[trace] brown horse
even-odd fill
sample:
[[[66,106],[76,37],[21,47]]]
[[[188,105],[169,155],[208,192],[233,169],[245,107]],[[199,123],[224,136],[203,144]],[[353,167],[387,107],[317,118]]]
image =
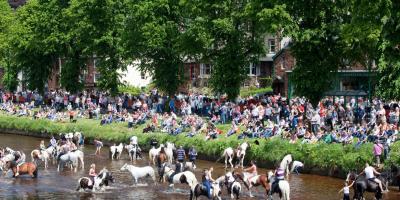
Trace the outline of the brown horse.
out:
[[[19,166],[19,174],[22,175],[27,174],[31,176],[33,178],[37,178],[38,174],[38,170],[36,165],[34,163],[30,162],[26,162]],[[15,177],[15,175],[17,172],[17,166],[15,162],[9,161],[10,162],[6,162],[6,166],[7,172],[10,168],[13,172],[13,177]]]
[[[268,182],[268,178],[265,174],[259,175],[253,177],[249,177],[247,173],[237,173],[236,175],[244,184],[249,191],[250,195],[250,197],[254,197],[253,196],[251,192],[251,188],[254,187],[262,186],[265,190],[267,195],[268,195],[270,190],[270,186]]]

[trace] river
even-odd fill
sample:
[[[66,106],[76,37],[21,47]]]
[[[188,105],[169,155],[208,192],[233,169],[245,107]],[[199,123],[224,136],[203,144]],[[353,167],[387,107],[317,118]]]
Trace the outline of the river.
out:
[[[152,184],[150,180],[145,180],[137,186],[133,186],[132,176],[127,172],[121,172],[120,167],[125,163],[129,163],[126,151],[120,160],[111,161],[108,157],[109,147],[102,148],[101,156],[94,156],[95,148],[91,145],[85,145],[82,150],[85,152],[85,170],[79,169],[77,173],[73,173],[67,169],[61,173],[57,172],[56,166],[50,165],[49,169],[45,170],[40,165],[39,176],[36,180],[29,177],[23,176],[16,178],[12,178],[10,173],[6,176],[0,176],[0,199],[136,199],[151,200],[155,199],[178,200],[189,198],[189,191],[187,186],[177,186],[175,190],[169,189],[167,184],[160,184],[156,185]],[[337,200],[342,198],[338,193],[343,184],[344,180],[328,177],[304,174],[298,175],[291,174],[289,179],[292,200]],[[91,163],[95,163],[98,170],[104,167],[112,171],[116,182],[108,189],[104,192],[99,193],[83,192],[76,192],[77,181],[80,177],[87,176],[89,167]],[[22,150],[27,156],[27,160],[30,161],[30,152],[34,149],[38,147],[41,139],[32,137],[11,135],[7,134],[0,134],[0,147],[9,147],[16,150]],[[215,179],[224,174],[224,168],[222,164],[199,160],[197,164],[198,168],[195,173],[199,181],[202,168],[213,166],[214,170],[213,175]],[[265,199],[265,193],[261,188],[253,189],[256,198],[249,198],[247,190],[242,193],[241,199]],[[400,200],[400,193],[395,188],[391,188],[391,192],[384,195],[384,199]],[[146,160],[140,160],[134,165],[141,166],[145,166],[149,162]],[[223,195],[223,199],[229,199],[224,188]],[[258,169],[259,173],[266,173],[267,169]],[[373,195],[369,194],[366,199],[373,199]],[[274,199],[278,199],[276,195]],[[200,199],[207,199],[203,197]]]

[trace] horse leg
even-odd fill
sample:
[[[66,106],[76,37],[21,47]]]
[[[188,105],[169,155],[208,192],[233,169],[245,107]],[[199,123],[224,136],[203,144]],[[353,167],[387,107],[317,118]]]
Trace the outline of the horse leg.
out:
[[[229,159],[229,162],[231,166],[231,168],[235,168],[234,167],[232,163],[233,160],[232,155]]]
[[[227,163],[228,159],[226,155],[225,156],[225,170],[227,167]]]

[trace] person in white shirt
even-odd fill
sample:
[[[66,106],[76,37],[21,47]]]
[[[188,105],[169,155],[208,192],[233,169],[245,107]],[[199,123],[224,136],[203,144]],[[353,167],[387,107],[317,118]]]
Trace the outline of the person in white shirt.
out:
[[[382,185],[382,182],[374,176],[376,175],[380,175],[381,174],[374,169],[376,168],[374,168],[367,163],[366,163],[364,171],[359,174],[360,177],[363,174],[365,174],[367,180],[373,181],[374,182],[378,184],[380,188],[381,191],[384,192]]]
[[[340,194],[343,190],[344,197],[343,195],[343,200],[350,200],[350,188],[353,186],[354,182],[354,180],[349,186],[347,182],[344,183],[344,187],[339,191]]]
[[[302,169],[304,166],[304,164],[302,162],[298,161],[294,161],[292,165],[291,172],[293,172],[291,173],[296,172],[297,176],[299,174],[298,170]]]

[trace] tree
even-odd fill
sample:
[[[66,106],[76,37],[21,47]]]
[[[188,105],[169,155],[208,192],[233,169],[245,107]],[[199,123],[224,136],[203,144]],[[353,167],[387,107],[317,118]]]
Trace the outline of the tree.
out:
[[[293,20],[296,24],[297,28],[289,30],[289,35],[293,41],[290,47],[291,51],[296,59],[296,65],[291,75],[291,78],[294,84],[294,91],[297,95],[307,97],[314,106],[318,105],[319,100],[323,97],[325,92],[332,88],[332,82],[339,67],[342,63],[344,45],[341,36],[341,25],[349,21],[347,16],[349,7],[344,0],[336,0],[338,1],[327,0],[309,1],[305,3],[301,0],[295,0],[293,1],[285,1],[289,13]]]
[[[265,45],[264,40],[266,36],[282,30],[286,25],[290,25],[290,16],[286,13],[284,5],[277,4],[273,1],[260,1],[256,0],[248,1],[243,0],[233,1],[185,1],[191,9],[190,10],[192,21],[188,24],[189,30],[193,29],[198,31],[199,38],[205,38],[199,43],[207,45],[201,53],[203,62],[208,62],[212,64],[211,85],[215,92],[222,94],[227,94],[228,98],[232,100],[236,98],[239,94],[241,85],[247,77],[251,63],[257,63],[261,55],[265,53]],[[201,29],[195,27],[202,27]]]
[[[381,97],[388,100],[393,99],[400,99],[400,1],[392,1],[390,9],[390,15],[388,19],[383,28],[382,35],[382,42],[380,46],[380,55],[378,67],[378,81],[377,94]]]
[[[125,23],[125,31],[123,35],[123,40],[125,48],[127,52],[127,58],[140,60],[140,70],[144,72],[149,72],[152,76],[153,81],[157,88],[169,95],[174,95],[184,80],[183,60],[185,59],[185,50],[188,45],[184,43],[185,31],[184,29],[186,21],[183,17],[182,6],[178,0],[137,0],[130,3]]]
[[[2,82],[5,89],[11,91],[15,91],[17,87],[18,83],[16,67],[12,57],[14,56],[12,49],[11,43],[12,39],[11,38],[13,26],[15,23],[15,16],[12,9],[6,0],[0,0],[0,66],[4,71]]]

